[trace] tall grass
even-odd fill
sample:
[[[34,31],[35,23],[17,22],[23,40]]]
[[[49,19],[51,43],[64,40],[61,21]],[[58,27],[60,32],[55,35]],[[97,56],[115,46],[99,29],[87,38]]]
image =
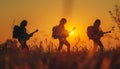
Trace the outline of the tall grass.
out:
[[[44,51],[43,46],[44,48],[43,41],[39,41],[41,42],[36,46],[36,45],[32,48],[30,49],[30,53],[29,55],[25,53],[25,51],[21,49],[21,47],[17,45],[17,41],[13,40],[8,40],[4,43],[0,45],[0,69],[120,69],[120,47],[116,48],[117,49],[112,49],[102,52],[102,53],[98,51],[98,52],[93,53],[92,51],[87,49],[88,48],[84,48],[80,50],[78,50],[79,48],[76,43],[74,51],[70,51],[72,52],[70,54],[66,53],[67,52],[63,50],[62,52],[58,53],[56,51],[56,47],[50,40],[49,42],[46,38],[46,45],[47,51]]]

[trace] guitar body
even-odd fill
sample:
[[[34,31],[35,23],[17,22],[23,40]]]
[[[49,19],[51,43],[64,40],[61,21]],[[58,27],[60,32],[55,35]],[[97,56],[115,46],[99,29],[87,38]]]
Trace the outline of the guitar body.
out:
[[[75,28],[75,27],[70,31],[65,30],[65,29],[58,26],[54,26],[52,29],[52,37],[55,39],[59,38],[63,38],[66,39],[69,35],[70,32],[76,29]]]
[[[98,34],[93,34],[91,39],[99,39],[105,35],[103,34],[110,33],[109,31],[107,32],[105,32],[99,31]]]
[[[34,33],[38,32],[38,29],[33,32],[29,34],[26,34],[25,39],[26,41],[30,39],[30,37],[32,37]]]
[[[65,30],[60,34],[65,38],[69,37],[69,33],[71,33],[71,31],[75,30],[75,27],[72,27],[74,28],[70,31]]]
[[[95,30],[93,26],[89,26],[87,29],[87,34],[90,40],[91,39],[100,39],[103,35],[107,33],[111,33],[111,31],[104,32],[102,31],[97,30],[96,32],[96,28]]]
[[[61,33],[61,37],[67,38],[69,36],[69,32],[66,30]]]
[[[99,31],[98,34],[98,39],[99,39],[103,36],[105,35],[103,34],[111,33],[111,31],[103,32],[104,31]]]

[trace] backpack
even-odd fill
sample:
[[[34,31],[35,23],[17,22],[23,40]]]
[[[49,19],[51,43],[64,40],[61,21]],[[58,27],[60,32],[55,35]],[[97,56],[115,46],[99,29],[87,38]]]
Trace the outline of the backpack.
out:
[[[93,26],[88,26],[87,31],[87,35],[89,38],[90,39],[94,39],[93,35],[95,34],[93,32],[94,30]]]
[[[15,25],[13,29],[13,38],[19,38],[21,35],[21,30],[19,26],[17,25]]]
[[[59,37],[59,27],[58,26],[54,26],[52,29],[52,36],[55,40],[56,39]]]

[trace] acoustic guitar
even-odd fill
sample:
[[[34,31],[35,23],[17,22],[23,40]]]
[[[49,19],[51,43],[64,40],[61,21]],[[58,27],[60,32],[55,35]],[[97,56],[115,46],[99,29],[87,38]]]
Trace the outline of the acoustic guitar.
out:
[[[36,30],[29,34],[25,36],[25,40],[29,40],[30,38],[31,36],[32,38],[33,34],[39,31],[37,28]]]

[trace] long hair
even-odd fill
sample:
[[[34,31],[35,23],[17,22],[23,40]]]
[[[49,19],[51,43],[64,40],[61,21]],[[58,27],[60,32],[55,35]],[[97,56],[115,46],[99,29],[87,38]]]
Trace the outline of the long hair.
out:
[[[94,26],[98,25],[102,24],[101,23],[100,19],[96,19],[94,23]]]

